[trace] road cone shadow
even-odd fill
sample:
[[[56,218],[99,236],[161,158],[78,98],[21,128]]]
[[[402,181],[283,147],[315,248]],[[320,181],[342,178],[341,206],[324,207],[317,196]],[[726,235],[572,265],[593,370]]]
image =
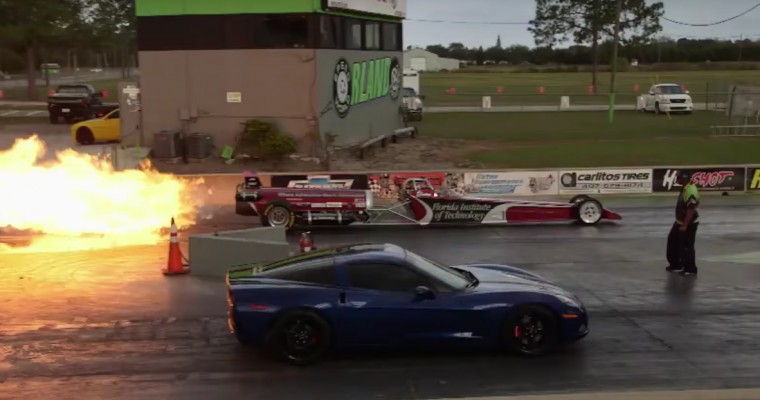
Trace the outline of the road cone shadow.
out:
[[[181,252],[176,225],[173,217],[171,220],[171,228],[169,252],[166,269],[162,270],[163,274],[169,276],[186,274],[190,272],[189,265],[182,264],[184,257]]]

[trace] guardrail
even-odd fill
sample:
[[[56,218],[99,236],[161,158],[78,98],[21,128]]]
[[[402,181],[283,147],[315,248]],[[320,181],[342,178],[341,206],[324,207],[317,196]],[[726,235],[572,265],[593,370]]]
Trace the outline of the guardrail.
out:
[[[426,107],[481,106],[484,98],[488,98],[492,107],[513,106],[559,106],[564,98],[568,98],[573,105],[590,106],[600,106],[609,104],[610,93],[584,93],[578,92],[556,93],[527,93],[523,92],[517,93],[504,93],[481,91],[463,92],[455,91],[453,92],[426,93],[427,99],[425,103]],[[699,109],[708,110],[729,102],[732,95],[739,95],[736,93],[724,91],[714,92],[697,91],[688,93]],[[616,105],[636,105],[638,97],[648,94],[646,93],[616,93]],[[760,95],[760,93],[741,93],[741,95]]]

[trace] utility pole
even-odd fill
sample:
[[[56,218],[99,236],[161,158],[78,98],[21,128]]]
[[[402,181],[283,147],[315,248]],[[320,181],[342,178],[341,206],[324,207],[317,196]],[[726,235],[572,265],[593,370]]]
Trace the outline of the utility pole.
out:
[[[621,26],[620,21],[621,17],[623,0],[617,0],[613,46],[613,52],[611,66],[610,94],[609,105],[609,122],[613,124],[614,118],[616,83],[616,74],[618,58],[618,52]]]
[[[743,43],[744,38],[743,37],[743,32],[740,37],[739,46],[739,57],[738,61],[741,62],[742,62],[742,57],[743,47],[744,41]]]

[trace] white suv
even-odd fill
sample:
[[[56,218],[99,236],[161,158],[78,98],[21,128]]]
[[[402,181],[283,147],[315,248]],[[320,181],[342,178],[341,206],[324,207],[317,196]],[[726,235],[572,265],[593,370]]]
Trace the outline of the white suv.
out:
[[[691,114],[694,109],[693,103],[688,91],[684,91],[680,85],[676,84],[658,84],[651,87],[648,94],[644,95],[643,107],[642,111],[647,112],[652,111],[657,114],[664,113],[680,113]]]

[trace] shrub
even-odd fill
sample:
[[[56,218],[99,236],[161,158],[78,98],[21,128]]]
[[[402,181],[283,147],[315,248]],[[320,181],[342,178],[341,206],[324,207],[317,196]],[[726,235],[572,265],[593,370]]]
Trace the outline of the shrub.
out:
[[[238,147],[263,160],[270,159],[279,159],[296,151],[297,147],[295,139],[291,135],[281,132],[277,126],[273,123],[252,119],[242,123],[244,128],[239,140]]]

